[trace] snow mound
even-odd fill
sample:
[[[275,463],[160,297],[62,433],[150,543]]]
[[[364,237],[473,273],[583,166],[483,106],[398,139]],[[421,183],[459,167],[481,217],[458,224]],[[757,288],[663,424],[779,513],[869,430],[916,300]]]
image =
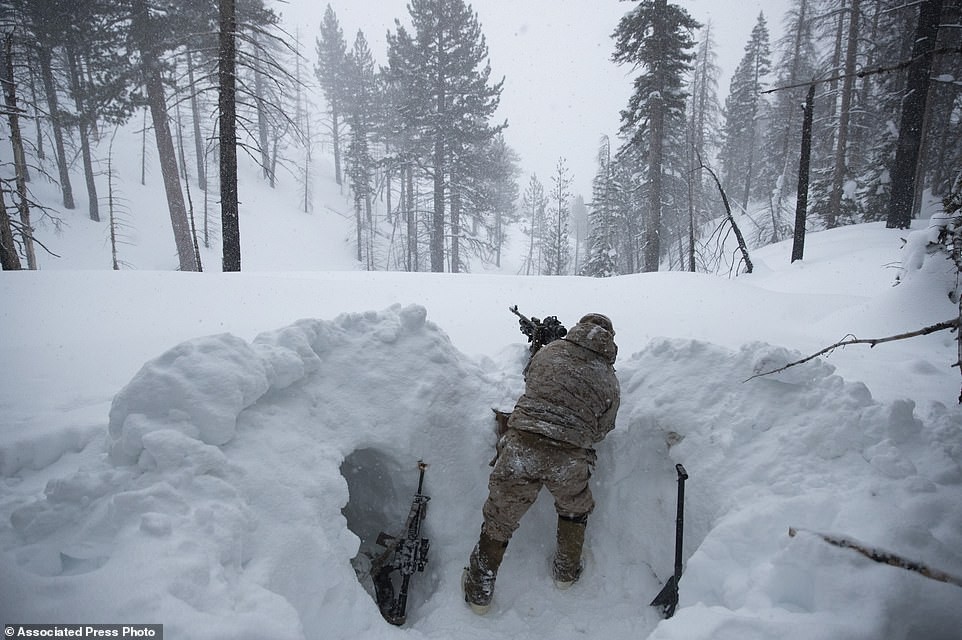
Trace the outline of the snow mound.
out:
[[[622,366],[628,397],[627,429],[618,438],[657,429],[672,443],[671,456],[688,469],[687,498],[689,558],[681,586],[681,607],[671,623],[660,625],[651,638],[734,638],[750,627],[755,634],[767,627],[754,618],[770,618],[770,631],[782,638],[951,638],[962,628],[962,588],[925,579],[911,572],[875,564],[850,551],[833,548],[811,537],[788,538],[789,526],[845,535],[962,576],[962,513],[957,505],[962,494],[962,424],[958,411],[943,408],[926,424],[915,413],[912,401],[876,402],[863,384],[843,381],[828,364],[815,360],[774,375],[748,380],[752,375],[799,359],[799,355],[771,345],[749,344],[734,352],[699,341],[657,340]],[[853,621],[848,612],[864,607],[876,614]]]
[[[424,534],[432,541],[427,570],[413,579],[406,632],[412,638],[488,637],[543,638],[608,637],[697,638],[951,638],[962,625],[962,590],[825,544],[813,535],[788,536],[789,527],[844,535],[962,576],[962,413],[941,406],[920,417],[911,401],[877,402],[864,385],[845,381],[819,359],[771,376],[747,379],[799,357],[773,345],[752,342],[735,351],[700,340],[658,339],[616,364],[624,395],[617,427],[600,446],[592,485],[598,505],[588,524],[585,576],[572,589],[560,593],[549,580],[556,517],[549,496],[541,495],[509,545],[492,610],[484,619],[469,613],[461,598],[458,577],[477,536],[494,442],[492,407],[508,408],[522,387],[523,345],[480,363],[460,353],[420,306],[394,306],[382,311],[345,314],[331,321],[305,319],[247,342],[227,334],[189,340],[145,364],[113,400],[102,453],[11,510],[10,527],[0,528],[1,619],[29,622],[162,621],[170,637],[241,638],[319,638],[393,638],[400,631],[384,622],[364,584],[362,559],[379,531],[395,533],[402,525],[417,483],[417,460],[428,462],[424,491],[431,497]],[[680,608],[667,622],[648,605],[672,570],[676,489],[675,462],[687,468],[685,548]]]
[[[397,478],[381,477],[382,485],[397,484],[395,509],[406,510],[416,479],[415,463],[420,457],[432,464],[427,478],[437,477],[436,500],[449,502],[465,494],[458,481],[445,487],[439,479],[463,467],[474,466],[479,476],[493,438],[488,420],[500,386],[454,349],[446,335],[426,319],[426,309],[415,305],[337,317],[334,321],[304,320],[247,342],[227,334],[188,340],[145,364],[112,403],[104,455],[66,477],[49,481],[42,497],[12,510],[10,536],[2,546],[14,552],[3,556],[4,595],[0,618],[21,620],[110,622],[130,618],[162,620],[172,637],[185,637],[219,619],[208,637],[255,638],[268,623],[273,638],[302,638],[306,627],[330,629],[331,611],[345,612],[334,637],[351,637],[382,621],[372,600],[359,583],[349,562],[360,546],[340,510],[349,503],[348,486],[340,470],[345,458],[370,466],[370,456],[352,454],[356,450],[379,452]],[[439,521],[433,533],[452,547],[463,523]],[[386,512],[371,525],[388,529],[404,523]],[[479,504],[479,490],[466,492]]]

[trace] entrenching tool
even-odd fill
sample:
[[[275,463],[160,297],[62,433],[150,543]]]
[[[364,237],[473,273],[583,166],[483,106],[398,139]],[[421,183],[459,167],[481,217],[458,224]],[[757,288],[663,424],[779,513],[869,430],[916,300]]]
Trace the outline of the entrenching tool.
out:
[[[668,580],[662,589],[650,604],[650,606],[660,607],[665,618],[672,617],[678,602],[678,585],[682,572],[682,555],[684,508],[684,483],[688,479],[688,475],[682,464],[675,464],[678,480],[678,490],[674,573]]]

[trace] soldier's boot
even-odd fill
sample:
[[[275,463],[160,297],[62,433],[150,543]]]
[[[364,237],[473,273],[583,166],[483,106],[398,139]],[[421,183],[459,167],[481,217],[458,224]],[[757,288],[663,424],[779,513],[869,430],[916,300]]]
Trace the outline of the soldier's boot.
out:
[[[565,516],[559,515],[557,530],[557,549],[552,565],[552,576],[556,587],[563,590],[572,586],[580,577],[583,570],[582,555],[587,519],[587,514],[576,516]]]
[[[490,609],[497,573],[502,561],[508,542],[492,539],[482,527],[480,538],[469,559],[469,566],[465,568],[462,577],[462,584],[465,600],[476,614],[483,615]]]

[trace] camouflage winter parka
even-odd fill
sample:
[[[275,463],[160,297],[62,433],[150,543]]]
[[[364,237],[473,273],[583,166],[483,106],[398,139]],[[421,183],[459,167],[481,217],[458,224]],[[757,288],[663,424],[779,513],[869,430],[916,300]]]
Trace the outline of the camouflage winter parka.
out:
[[[596,324],[582,321],[572,327],[563,339],[553,341],[538,351],[532,359],[527,371],[525,392],[519,399],[508,422],[509,428],[540,434],[556,441],[586,449],[601,441],[615,426],[615,419],[620,403],[620,386],[613,366],[617,353],[613,333]]]

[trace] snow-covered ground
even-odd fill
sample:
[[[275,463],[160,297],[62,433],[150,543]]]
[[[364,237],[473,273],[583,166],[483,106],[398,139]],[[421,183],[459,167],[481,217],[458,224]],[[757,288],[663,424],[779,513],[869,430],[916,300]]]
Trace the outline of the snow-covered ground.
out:
[[[62,229],[37,214],[38,236],[56,256],[40,251],[40,271],[0,275],[0,622],[161,623],[168,638],[516,638],[522,640],[634,637],[661,639],[958,639],[962,628],[962,589],[828,545],[808,530],[840,535],[962,577],[962,416],[955,336],[946,332],[875,347],[851,347],[776,375],[747,379],[854,334],[865,339],[901,333],[956,316],[947,292],[956,285],[947,260],[924,252],[928,220],[918,221],[913,236],[871,224],[811,234],[802,263],[789,264],[789,242],[753,251],[754,274],[735,277],[661,272],[608,279],[519,277],[510,247],[503,268],[462,275],[359,272],[352,258],[349,202],[320,161],[312,212],[302,213],[296,180],[284,173],[275,192],[248,165],[241,174],[243,274],[220,274],[216,222],[203,273],[179,273],[158,172],[148,165],[147,185],[140,185],[139,137],[130,127],[116,141],[124,271],[111,272],[106,226],[55,208],[56,190],[41,177],[30,184],[35,198],[51,205]],[[525,518],[507,553],[491,613],[477,618],[464,605],[457,583],[478,531],[494,440],[492,407],[510,409],[520,391],[527,348],[509,304],[532,316],[557,315],[568,327],[589,310],[607,313],[616,325],[623,400],[617,428],[601,446],[593,486],[598,506],[589,523],[586,573],[570,591],[558,592],[548,576],[555,515],[545,495]],[[425,460],[430,562],[413,580],[408,623],[401,629],[386,624],[355,571],[379,532],[400,530]],[[648,604],[673,570],[676,465],[688,470],[684,559],[679,609],[667,622]],[[204,197],[192,190],[200,229]]]
[[[339,215],[255,211],[249,224],[296,217],[330,228],[327,255],[284,253],[294,271],[239,274],[62,270],[48,257],[42,272],[0,274],[0,554],[0,622],[162,622],[167,638],[614,638],[951,639],[962,629],[962,588],[869,560],[804,532],[789,538],[789,527],[842,535],[962,577],[962,414],[955,404],[960,384],[953,336],[947,332],[876,347],[851,347],[777,375],[745,380],[854,333],[863,338],[893,334],[954,317],[948,263],[938,256],[920,261],[927,220],[903,250],[900,233],[872,224],[810,235],[806,260],[790,266],[788,243],[755,251],[756,274],[734,278],[668,272],[606,279],[352,272]],[[457,581],[477,535],[494,441],[491,407],[510,408],[521,388],[526,347],[508,305],[534,316],[556,315],[569,326],[588,310],[608,313],[616,324],[623,402],[617,428],[601,446],[593,486],[599,506],[589,522],[587,572],[575,588],[559,593],[548,576],[555,516],[543,495],[509,546],[491,613],[478,618],[464,606]],[[406,626],[385,624],[351,561],[381,530],[398,531],[410,506],[420,458],[427,462],[429,565],[414,578]],[[649,602],[672,571],[677,461],[687,468],[684,570],[676,616],[664,622]],[[269,256],[250,248],[250,262],[266,264]],[[909,268],[893,287],[900,263]]]

